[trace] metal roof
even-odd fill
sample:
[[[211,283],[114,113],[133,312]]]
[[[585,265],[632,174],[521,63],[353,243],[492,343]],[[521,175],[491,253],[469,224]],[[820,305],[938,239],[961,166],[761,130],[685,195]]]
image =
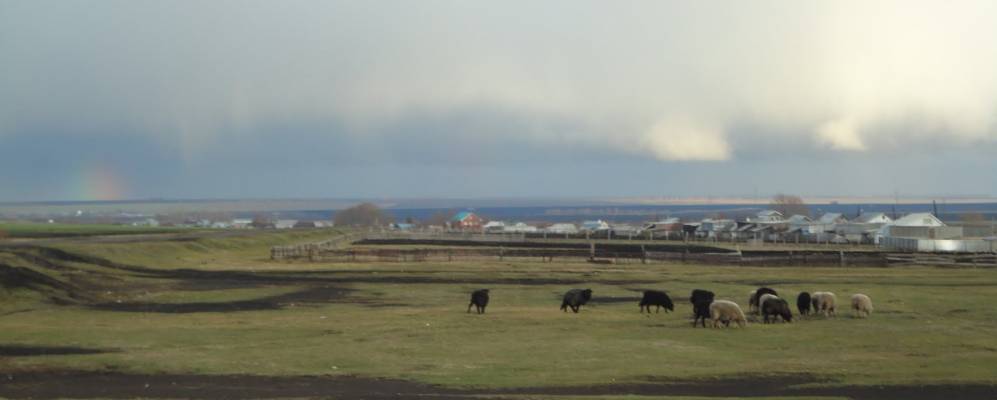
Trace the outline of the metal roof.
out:
[[[450,220],[456,222],[458,221],[462,221],[467,218],[474,214],[473,213],[468,211],[461,211],[463,212],[459,212]]]
[[[944,222],[939,219],[930,213],[912,213],[893,221],[893,226],[914,226],[916,227],[921,226],[934,227],[945,226]]]

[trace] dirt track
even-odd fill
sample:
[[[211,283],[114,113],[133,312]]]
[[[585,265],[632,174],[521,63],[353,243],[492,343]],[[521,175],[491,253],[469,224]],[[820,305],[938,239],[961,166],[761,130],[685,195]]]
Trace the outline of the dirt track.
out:
[[[310,397],[364,399],[424,399],[505,398],[513,396],[570,396],[613,395],[736,397],[808,396],[813,397],[843,397],[857,399],[936,399],[940,398],[967,399],[993,399],[997,394],[997,386],[979,385],[881,386],[845,386],[814,388],[796,388],[795,385],[817,382],[810,376],[742,377],[722,380],[700,381],[667,381],[649,377],[645,383],[580,386],[491,389],[468,389],[450,388],[401,380],[342,376],[290,376],[284,377],[237,375],[139,375],[113,372],[41,371],[32,372],[0,373],[0,396],[15,398],[196,398],[200,399],[237,398],[306,398]]]

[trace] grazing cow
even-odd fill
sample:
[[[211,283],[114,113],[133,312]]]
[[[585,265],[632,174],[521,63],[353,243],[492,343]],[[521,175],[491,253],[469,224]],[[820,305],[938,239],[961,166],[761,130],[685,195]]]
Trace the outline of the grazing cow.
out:
[[[825,317],[836,315],[835,309],[836,301],[836,297],[834,293],[830,292],[814,292],[811,297],[811,301],[814,313],[822,313]]]
[[[712,302],[709,308],[710,313],[713,323],[713,328],[718,328],[722,321],[727,327],[731,321],[735,322],[741,327],[746,327],[746,319],[744,314],[740,307],[734,302],[726,300],[717,300]]]
[[[574,313],[578,313],[580,306],[585,305],[591,299],[592,291],[591,289],[572,289],[565,293],[560,309],[565,312],[569,306]]]
[[[674,311],[674,306],[672,301],[665,291],[649,290],[643,291],[643,297],[639,304],[641,313],[643,313],[646,307],[647,312],[650,313],[650,306],[653,305],[656,307],[656,314],[663,306],[667,312]]]
[[[800,315],[806,315],[810,313],[811,307],[811,297],[810,293],[804,291],[799,294],[797,298],[797,307]]]
[[[469,313],[473,305],[475,307],[478,314],[484,314],[489,301],[489,289],[480,289],[472,292],[469,305],[467,311]]]
[[[759,312],[760,298],[765,294],[769,294],[773,295],[778,296],[777,292],[770,288],[766,287],[762,287],[757,289],[749,299],[749,313],[755,313]]]
[[[851,306],[854,312],[857,317],[866,317],[870,316],[873,309],[872,301],[870,297],[864,294],[854,294],[851,298]]]
[[[690,297],[690,301],[693,305],[694,318],[693,327],[695,327],[697,323],[701,321],[702,326],[705,328],[705,321],[710,318],[710,306],[715,297],[714,293],[706,290],[698,289],[694,289]]]
[[[781,317],[784,322],[792,322],[792,316],[790,307],[785,300],[775,296],[769,295],[764,295],[765,299],[761,301],[761,312],[764,319],[764,323],[770,323],[770,316],[772,316],[772,323],[777,319],[775,318]]]

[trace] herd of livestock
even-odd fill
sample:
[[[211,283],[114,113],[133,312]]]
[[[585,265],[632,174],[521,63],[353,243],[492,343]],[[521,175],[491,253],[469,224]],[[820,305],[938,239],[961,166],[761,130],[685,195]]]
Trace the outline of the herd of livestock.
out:
[[[739,304],[729,300],[716,300],[713,292],[701,289],[694,289],[689,299],[694,314],[693,327],[699,324],[705,328],[707,319],[711,320],[713,327],[728,326],[733,322],[742,327],[746,325],[747,319]],[[767,287],[762,287],[750,292],[748,303],[749,313],[761,315],[764,323],[776,322],[780,319],[784,322],[792,322],[793,315],[788,302],[779,296],[775,290]],[[836,294],[825,291],[818,291],[813,293],[801,292],[797,297],[796,305],[799,315],[820,314],[827,316],[836,316]],[[662,307],[668,312],[674,311],[674,303],[665,291],[645,290],[639,303],[640,311],[651,313],[651,306],[655,306],[655,312],[659,312]],[[564,294],[560,309],[566,313],[568,309],[577,314],[580,308],[592,299],[592,289],[572,289]],[[860,293],[851,296],[851,308],[856,316],[867,317],[873,312],[871,297]],[[467,313],[473,306],[480,315],[484,313],[489,301],[489,289],[482,289],[473,291]]]

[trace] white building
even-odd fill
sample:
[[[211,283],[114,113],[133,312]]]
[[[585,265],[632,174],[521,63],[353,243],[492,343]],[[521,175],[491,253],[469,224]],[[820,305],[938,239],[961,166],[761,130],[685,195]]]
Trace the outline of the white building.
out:
[[[505,221],[489,221],[482,226],[482,229],[486,232],[501,232],[505,230],[506,226]]]
[[[285,219],[280,219],[275,222],[274,225],[276,229],[289,229],[294,228],[294,227],[298,222],[297,220]]]
[[[503,232],[510,233],[530,233],[537,232],[538,229],[534,226],[528,225],[522,222],[518,222],[513,224],[504,226]]]
[[[786,222],[783,214],[777,211],[773,210],[763,210],[756,214],[755,218],[749,220],[749,222],[764,223],[782,223]]]
[[[608,230],[611,228],[607,222],[600,220],[595,220],[593,221],[583,221],[581,229],[587,231],[601,231]]]
[[[549,233],[568,234],[574,234],[578,232],[578,228],[574,224],[568,223],[556,223],[546,228],[545,231]]]

